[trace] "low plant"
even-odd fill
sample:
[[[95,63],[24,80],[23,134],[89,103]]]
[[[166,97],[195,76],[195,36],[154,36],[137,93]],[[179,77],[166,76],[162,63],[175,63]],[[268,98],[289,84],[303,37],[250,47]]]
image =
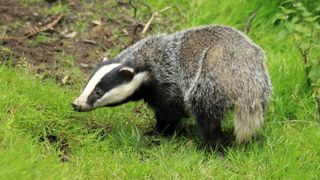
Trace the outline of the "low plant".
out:
[[[304,65],[304,69],[306,74],[306,84],[308,88],[312,88],[313,94],[317,102],[318,106],[318,111],[320,114],[320,53],[320,5],[309,7],[305,5],[302,1],[294,0],[288,0],[283,2],[282,2],[280,6],[281,12],[277,14],[274,20],[274,24],[281,23],[285,24],[286,30],[289,34],[298,50]]]

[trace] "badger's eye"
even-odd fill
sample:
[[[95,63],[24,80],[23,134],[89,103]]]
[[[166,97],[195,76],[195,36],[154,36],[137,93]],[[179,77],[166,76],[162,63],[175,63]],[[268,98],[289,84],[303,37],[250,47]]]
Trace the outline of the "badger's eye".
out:
[[[102,89],[100,88],[95,88],[94,92],[93,92],[95,96],[101,97],[101,95],[102,97],[104,93]]]

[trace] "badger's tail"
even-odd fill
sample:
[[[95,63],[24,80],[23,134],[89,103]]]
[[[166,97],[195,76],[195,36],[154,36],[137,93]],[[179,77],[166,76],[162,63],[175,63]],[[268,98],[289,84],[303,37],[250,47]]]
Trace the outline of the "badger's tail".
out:
[[[263,115],[264,113],[261,100],[260,98],[249,98],[251,99],[246,99],[238,100],[235,104],[235,116],[234,131],[236,138],[237,143],[244,143],[248,141],[255,133],[258,128],[262,125],[263,121]]]

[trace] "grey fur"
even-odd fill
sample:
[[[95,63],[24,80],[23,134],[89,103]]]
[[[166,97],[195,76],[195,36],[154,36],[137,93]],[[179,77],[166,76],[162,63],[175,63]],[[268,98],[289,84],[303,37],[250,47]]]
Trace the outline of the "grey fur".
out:
[[[142,93],[150,93],[153,98],[160,97],[154,101],[151,97],[145,98],[146,94],[143,95],[144,99],[155,109],[158,120],[168,124],[173,124],[178,123],[180,118],[185,114],[189,112],[195,115],[205,139],[209,145],[214,146],[219,142],[220,131],[220,123],[227,111],[231,109],[235,110],[235,129],[236,141],[239,143],[247,142],[263,122],[263,114],[266,108],[272,87],[270,79],[265,67],[264,61],[265,57],[263,51],[243,34],[235,29],[224,26],[216,25],[196,28],[186,30],[170,35],[162,34],[145,38],[127,49],[114,58],[114,62],[121,62],[127,66],[132,67],[137,71],[147,71],[149,76],[148,80],[145,84],[145,87],[152,87]],[[161,103],[153,102],[155,101],[161,101]],[[177,111],[182,113],[175,114]],[[161,99],[163,96],[165,100]]]

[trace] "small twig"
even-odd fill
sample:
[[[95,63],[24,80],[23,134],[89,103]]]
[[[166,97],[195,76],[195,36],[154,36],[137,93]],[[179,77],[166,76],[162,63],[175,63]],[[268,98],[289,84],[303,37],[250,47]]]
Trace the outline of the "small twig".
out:
[[[137,8],[134,4],[133,6],[132,0],[129,0],[128,3],[134,10],[134,16],[136,19],[137,12]]]
[[[132,23],[136,25],[143,25],[144,27],[144,24],[133,18],[129,16],[125,15],[121,16],[127,21]]]
[[[172,8],[173,7],[166,7],[160,11],[159,14],[160,14]]]
[[[8,36],[0,36],[0,42],[3,41],[10,41],[11,40],[18,41],[24,38],[22,37]]]
[[[247,21],[246,25],[244,29],[244,33],[248,34],[249,33],[252,22],[256,15],[256,12],[253,12],[249,17]]]
[[[308,47],[305,49],[303,48],[301,44],[302,44],[302,40],[298,40],[298,37],[297,39],[293,32],[289,31],[294,41],[294,43],[296,46],[302,58],[302,60],[305,66],[305,71],[307,78],[307,87],[310,87],[311,85],[311,79],[309,78],[308,77],[310,71],[310,67],[308,67],[309,57],[309,52],[311,48],[311,43],[309,39],[308,43]],[[313,34],[313,28],[312,30],[311,37],[309,38],[312,38]]]
[[[132,23],[136,24],[137,22],[138,21],[129,16],[125,15],[122,16],[124,19],[125,20]]]
[[[265,124],[278,124],[293,123],[302,123],[315,124],[320,125],[318,122],[311,121],[301,120],[290,120],[286,121],[279,121],[265,122]]]
[[[318,118],[320,115],[320,93],[318,97],[316,97],[317,106],[318,114]]]
[[[130,35],[128,31],[125,29],[123,29],[122,32],[127,36],[129,36]]]
[[[25,37],[27,37],[27,38],[35,35],[41,32],[48,31],[48,30],[52,30],[55,25],[62,19],[63,15],[64,14],[58,14],[58,15],[54,17],[52,22],[44,26],[38,27],[36,26],[27,31]]]
[[[157,12],[153,14],[144,27],[141,33],[141,34],[145,34],[149,28],[149,27],[156,16],[158,16],[158,12]]]
[[[145,6],[148,10],[149,17],[151,18],[152,15],[151,8],[148,4],[142,2],[138,2],[142,5]]]
[[[82,41],[82,42],[94,45],[98,44],[97,43],[96,41],[87,39],[80,40]]]
[[[158,12],[155,12],[148,21],[144,27],[141,33],[141,34],[145,34],[149,28],[152,22],[157,16],[166,11],[170,9],[171,9],[171,7],[167,7],[162,10]]]

